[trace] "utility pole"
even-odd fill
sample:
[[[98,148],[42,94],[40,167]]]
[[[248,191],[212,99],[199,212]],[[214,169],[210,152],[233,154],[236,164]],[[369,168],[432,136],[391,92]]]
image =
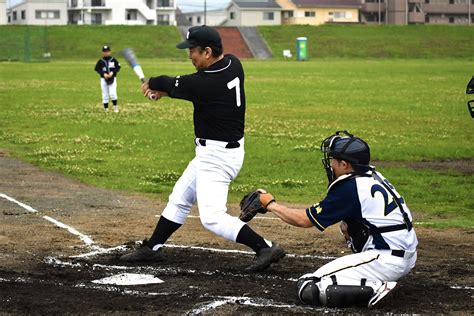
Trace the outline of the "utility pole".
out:
[[[470,1],[468,0],[468,25],[471,25],[472,21],[471,12],[472,14],[471,7],[472,1]]]
[[[380,26],[381,22],[381,0],[378,0],[378,23]]]
[[[207,25],[207,2],[208,1],[204,0],[204,25]]]

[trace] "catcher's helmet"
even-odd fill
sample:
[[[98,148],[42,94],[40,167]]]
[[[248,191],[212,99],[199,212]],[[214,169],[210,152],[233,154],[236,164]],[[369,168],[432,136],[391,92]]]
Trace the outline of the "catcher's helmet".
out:
[[[322,161],[328,176],[329,183],[332,183],[335,179],[333,171],[331,167],[330,159],[333,158],[350,162],[355,172],[365,172],[369,170],[370,156],[370,149],[367,143],[363,140],[351,134],[347,131],[337,131],[336,133],[323,140],[320,147],[324,154]]]

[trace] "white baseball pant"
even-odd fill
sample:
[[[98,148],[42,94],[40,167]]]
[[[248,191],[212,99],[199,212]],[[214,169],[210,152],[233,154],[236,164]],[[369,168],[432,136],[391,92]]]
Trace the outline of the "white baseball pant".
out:
[[[196,156],[189,164],[176,183],[170,196],[169,201],[162,214],[166,219],[183,225],[193,204],[197,202],[201,223],[205,228],[218,235],[235,242],[238,234],[245,223],[233,216],[227,214],[227,200],[229,185],[239,172],[243,164],[244,156],[244,138],[239,140],[240,148],[225,148],[228,142],[206,140],[206,146],[201,145],[196,139]]]
[[[320,293],[326,293],[326,288],[334,283],[330,276],[335,276],[338,285],[347,285],[360,286],[362,278],[366,280],[366,286],[371,286],[376,291],[381,285],[383,281],[396,281],[408,274],[415,265],[417,257],[416,251],[412,252],[406,252],[403,258],[392,255],[390,250],[374,250],[376,249],[348,255],[336,259],[324,265],[314,272],[302,276],[301,278],[314,277],[321,279],[317,283]]]
[[[117,79],[116,77],[113,83],[109,85],[104,78],[100,78],[101,92],[102,90],[102,97],[103,103],[108,103],[110,99],[111,100],[117,100]]]

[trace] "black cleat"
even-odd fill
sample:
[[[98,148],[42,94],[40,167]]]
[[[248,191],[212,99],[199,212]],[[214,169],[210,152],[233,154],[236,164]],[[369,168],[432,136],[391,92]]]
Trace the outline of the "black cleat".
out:
[[[273,242],[271,247],[267,248],[262,248],[256,255],[253,262],[250,266],[245,269],[246,272],[259,272],[264,270],[268,268],[270,264],[278,262],[282,258],[286,255],[285,251],[276,243]]]
[[[163,260],[163,256],[161,252],[161,248],[156,251],[152,250],[148,245],[147,239],[145,239],[140,246],[133,251],[120,257],[120,261],[129,262],[129,263],[138,262],[144,262],[161,261]]]

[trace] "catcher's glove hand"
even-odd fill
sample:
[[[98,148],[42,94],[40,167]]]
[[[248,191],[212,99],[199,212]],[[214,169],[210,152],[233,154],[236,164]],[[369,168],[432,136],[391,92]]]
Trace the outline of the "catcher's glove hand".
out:
[[[239,219],[246,222],[250,221],[258,213],[262,213],[262,214],[267,212],[267,207],[270,203],[275,202],[275,200],[272,194],[266,192],[261,190],[257,190],[249,193],[243,197],[240,203],[241,212],[239,216]]]

